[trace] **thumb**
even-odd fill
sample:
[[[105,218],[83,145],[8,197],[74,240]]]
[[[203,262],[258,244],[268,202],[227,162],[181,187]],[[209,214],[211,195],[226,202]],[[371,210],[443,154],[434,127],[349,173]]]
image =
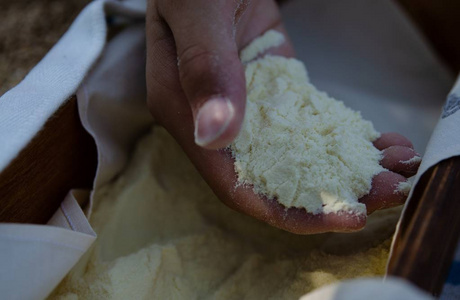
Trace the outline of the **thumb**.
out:
[[[246,93],[244,69],[239,59],[237,46],[234,37],[235,1],[216,1],[198,0],[196,1],[185,1],[181,7],[165,4],[166,8],[160,10],[171,30],[175,40],[181,85],[189,102],[192,112],[194,121],[195,143],[205,148],[216,149],[228,146],[238,134],[244,117]],[[207,7],[206,11],[199,8]],[[203,5],[196,3],[204,1]]]

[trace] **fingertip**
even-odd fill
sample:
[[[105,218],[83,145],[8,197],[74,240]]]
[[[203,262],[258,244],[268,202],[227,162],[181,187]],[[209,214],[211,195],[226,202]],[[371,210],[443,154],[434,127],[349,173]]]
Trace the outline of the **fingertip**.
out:
[[[232,103],[230,102],[228,98],[219,97],[215,97],[209,100],[208,100],[199,108],[195,118],[195,128],[194,135],[196,144],[203,147],[207,147],[210,145],[220,144],[221,137],[227,129],[234,118],[235,110]]]
[[[404,146],[391,146],[383,150],[383,157],[380,163],[384,168],[402,175],[408,177],[415,175],[421,162],[421,156],[414,149]]]
[[[194,136],[196,144],[206,149],[220,149],[226,147],[235,139],[239,132],[243,118],[241,113],[238,113],[233,103],[228,98],[216,97],[205,102],[199,109],[195,119],[195,125]]]
[[[414,149],[412,142],[401,134],[394,132],[387,132],[389,133],[384,133],[376,140],[373,143],[376,148],[380,150],[383,150],[389,147],[394,146],[402,146]]]
[[[369,193],[361,198],[359,201],[366,205],[367,213],[370,214],[377,210],[394,207],[403,204],[407,198],[407,194],[404,190],[404,187],[401,187],[401,183],[406,183],[407,179],[403,176],[394,172],[389,171],[385,171],[374,176],[372,183],[372,187]]]
[[[195,59],[182,68],[184,74],[190,74],[181,76],[181,83],[190,105],[194,119],[194,125],[195,143],[200,146],[207,149],[219,149],[228,146],[238,134],[244,116],[246,101],[246,86],[243,67],[237,56],[230,54],[225,55],[221,53],[221,58],[218,65],[209,64],[209,59],[205,58]]]

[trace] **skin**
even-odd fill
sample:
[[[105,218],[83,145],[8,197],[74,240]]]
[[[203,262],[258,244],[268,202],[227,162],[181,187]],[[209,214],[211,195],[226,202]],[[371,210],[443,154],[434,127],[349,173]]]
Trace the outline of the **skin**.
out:
[[[236,186],[237,178],[230,153],[222,148],[230,144],[239,132],[244,116],[246,97],[244,67],[239,60],[238,52],[257,37],[271,28],[284,33],[287,40],[283,45],[270,50],[270,54],[294,57],[294,51],[281,21],[277,4],[271,0],[236,1],[232,0],[158,0],[149,1],[146,20],[147,49],[146,76],[149,109],[156,121],[167,129],[182,147],[203,177],[221,201],[229,207],[279,228],[298,234],[311,234],[325,232],[350,232],[363,229],[368,215],[346,212],[312,215],[303,209],[282,207],[276,200],[254,194],[251,187]],[[368,213],[404,203],[406,196],[400,193],[394,192],[398,184],[417,171],[419,163],[404,164],[399,161],[406,161],[417,155],[410,141],[397,133],[387,133],[373,143],[376,148],[383,151],[382,166],[390,170],[374,176],[372,190],[359,200],[367,206]],[[214,99],[230,101],[234,114],[227,120],[228,110],[206,123],[200,119],[210,111],[200,108]],[[218,135],[204,143],[199,140],[199,135],[209,133],[210,129],[218,129]]]

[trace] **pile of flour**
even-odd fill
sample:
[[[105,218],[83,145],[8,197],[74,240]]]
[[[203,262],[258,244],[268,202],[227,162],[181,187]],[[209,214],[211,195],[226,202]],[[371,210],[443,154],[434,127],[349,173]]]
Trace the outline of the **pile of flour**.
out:
[[[369,219],[365,228],[361,232],[345,234],[334,233],[308,236],[296,235],[280,230],[230,209],[220,202],[196,170],[181,148],[163,128],[154,127],[152,132],[139,141],[132,159],[126,169],[114,182],[96,190],[94,196],[94,208],[90,222],[98,236],[94,245],[73,269],[52,295],[50,299],[86,299],[295,299],[321,286],[342,280],[365,276],[384,276],[389,251],[390,239],[399,215],[399,208],[375,212]]]
[[[245,70],[247,86],[247,102],[245,119],[240,134],[230,146],[235,160],[235,167],[240,184],[252,184],[255,192],[274,198],[286,207],[304,208],[313,214],[324,213],[352,212],[362,214],[366,213],[365,205],[358,202],[359,198],[370,191],[372,177],[384,170],[379,164],[382,154],[371,143],[381,135],[374,130],[372,123],[363,119],[359,113],[348,108],[342,103],[317,90],[310,82],[305,67],[301,61],[278,56],[267,56],[248,62]],[[248,55],[256,56],[270,47],[270,39],[274,46],[280,45],[281,33],[269,31],[242,51],[245,61],[249,61]]]

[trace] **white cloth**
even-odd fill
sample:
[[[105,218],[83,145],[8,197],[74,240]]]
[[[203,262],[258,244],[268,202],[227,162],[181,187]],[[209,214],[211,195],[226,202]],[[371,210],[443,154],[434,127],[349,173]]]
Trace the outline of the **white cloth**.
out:
[[[6,167],[10,162],[30,141],[50,117],[78,88],[93,65],[97,61],[105,47],[107,31],[106,15],[120,15],[132,19],[143,20],[145,16],[145,2],[141,1],[94,1],[83,10],[63,37],[21,83],[0,98],[0,171]],[[80,191],[73,191],[68,195],[47,225],[0,224],[0,294],[2,299],[43,299],[48,295],[89,248],[96,237],[75,196],[86,196]],[[118,45],[121,50],[130,49],[137,44],[127,38],[127,46]],[[141,132],[138,126],[130,138],[133,141]],[[126,83],[114,92],[125,91]],[[126,157],[128,150],[126,146],[123,150]],[[119,120],[127,120],[117,114]],[[121,167],[113,169],[119,171]]]
[[[132,1],[126,5],[113,1],[94,1],[83,10],[66,33],[60,40],[18,86],[3,95],[0,102],[0,172],[4,169],[40,130],[46,121],[69,97],[73,95],[89,70],[101,53],[105,44],[107,29],[105,14],[120,12],[126,15],[143,19],[145,10],[140,9],[138,5],[131,5]]]
[[[427,153],[422,162],[416,177],[416,181],[420,178],[422,174],[432,166],[447,158],[460,155],[460,136],[459,132],[460,124],[460,76],[448,97],[440,118],[432,134],[426,150]]]
[[[131,148],[138,138],[147,132],[153,121],[152,117],[147,108],[146,103],[145,70],[145,35],[144,24],[129,27],[113,38],[107,46],[96,67],[77,91],[77,96],[82,123],[85,128],[94,138],[98,151],[98,161],[97,176],[95,180],[95,189],[109,181],[122,170],[128,159]]]
[[[453,79],[432,53],[419,34],[392,2],[385,0],[371,1],[363,0],[293,1],[287,3],[282,12],[299,58],[305,61],[313,82],[319,87],[354,108],[362,110],[364,117],[373,121],[379,131],[401,131],[414,141],[417,148],[422,151],[436,123],[442,102],[453,83]],[[144,19],[145,1],[95,1],[86,8],[59,42],[19,85],[0,98],[0,172],[31,139],[56,109],[71,95],[77,91],[80,114],[84,126],[96,140],[99,161],[98,172],[95,180],[96,188],[117,175],[127,161],[130,147],[151,121],[145,108],[144,61],[141,54],[144,47],[142,28],[136,25],[123,31],[105,47],[107,28],[105,14],[120,15],[135,19]],[[7,224],[0,225],[0,294],[7,299],[40,299],[51,291],[94,240],[94,235],[75,199],[66,200],[47,226]]]
[[[434,299],[416,287],[402,280],[394,278],[387,278],[384,282],[378,278],[371,279],[367,278],[365,279],[361,279],[341,282],[323,287],[307,295],[303,296],[300,300],[322,300],[326,299],[331,300],[370,300],[427,300]]]
[[[69,193],[47,225],[9,224],[0,224],[0,282],[0,292],[2,299],[41,299],[45,298],[87,250],[95,240],[96,236],[80,207],[73,193]]]

